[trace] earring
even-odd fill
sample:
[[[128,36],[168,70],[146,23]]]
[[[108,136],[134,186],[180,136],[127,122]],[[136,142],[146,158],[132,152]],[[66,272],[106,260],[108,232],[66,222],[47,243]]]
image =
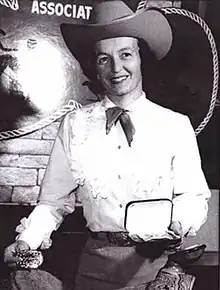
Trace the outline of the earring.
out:
[[[99,81],[100,77],[97,73],[97,78]]]

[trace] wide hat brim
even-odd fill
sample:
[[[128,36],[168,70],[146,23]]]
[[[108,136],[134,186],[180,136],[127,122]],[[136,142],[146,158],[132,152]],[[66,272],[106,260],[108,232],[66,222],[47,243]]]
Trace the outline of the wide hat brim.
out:
[[[82,58],[82,53],[85,49],[90,47],[96,42],[103,39],[118,37],[124,37],[124,36],[142,39],[146,42],[151,50],[155,55],[157,59],[162,59],[168,52],[172,44],[172,31],[168,21],[161,12],[155,9],[147,9],[144,11],[139,13],[135,13],[129,16],[121,18],[109,23],[101,24],[91,24],[87,25],[83,24],[69,24],[63,23],[60,28],[64,40],[67,46],[75,58],[80,62]]]

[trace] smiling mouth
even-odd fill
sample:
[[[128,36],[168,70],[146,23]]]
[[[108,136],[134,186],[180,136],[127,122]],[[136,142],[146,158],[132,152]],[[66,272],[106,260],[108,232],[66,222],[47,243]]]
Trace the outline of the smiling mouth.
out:
[[[123,75],[125,76],[113,77],[110,79],[111,83],[115,84],[119,84],[125,81],[129,76],[128,75],[126,76],[127,75]]]

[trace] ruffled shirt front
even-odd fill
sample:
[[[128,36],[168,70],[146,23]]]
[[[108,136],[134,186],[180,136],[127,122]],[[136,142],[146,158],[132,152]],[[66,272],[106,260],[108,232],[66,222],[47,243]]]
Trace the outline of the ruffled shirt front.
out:
[[[91,104],[68,114],[65,118],[59,133],[59,137],[69,165],[73,179],[77,186],[77,197],[82,204],[84,215],[87,221],[87,226],[93,231],[124,231],[125,207],[131,201],[165,198],[173,200],[173,220],[180,221],[185,232],[190,230],[197,231],[204,222],[207,214],[207,200],[211,196],[201,166],[201,162],[195,135],[188,117],[164,108],[148,100],[144,93],[138,100],[126,108],[135,127],[135,136],[129,148],[123,129],[118,121],[107,136],[106,131],[106,120],[105,109],[116,106],[107,98],[100,102]],[[35,212],[40,211],[39,206],[46,206],[47,218],[54,221],[53,225],[44,230],[47,234],[56,228],[60,220],[58,215],[65,216],[65,210],[59,211],[61,198],[54,196],[52,200],[47,191],[43,196],[39,205],[35,208]],[[34,241],[29,239],[28,231],[30,231],[32,217],[36,222],[38,214],[32,214],[29,218],[29,225],[19,238],[25,240],[35,248]],[[155,223],[155,228],[158,221],[149,221],[143,216],[147,232],[147,223]],[[74,205],[68,204],[74,211]],[[72,204],[76,199],[71,199]],[[141,222],[136,228],[141,227]],[[59,205],[55,202],[59,199]],[[158,220],[163,217],[158,216]]]

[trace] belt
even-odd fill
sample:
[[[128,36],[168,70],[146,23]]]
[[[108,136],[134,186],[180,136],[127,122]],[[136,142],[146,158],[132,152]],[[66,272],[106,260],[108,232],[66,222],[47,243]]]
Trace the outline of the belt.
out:
[[[177,247],[181,245],[182,242],[181,239],[171,240],[166,239],[158,240],[154,240],[146,242],[136,242],[130,238],[128,232],[93,232],[89,230],[90,237],[96,240],[104,241],[114,245],[126,247],[130,247],[132,246],[152,244],[159,246],[163,245],[164,249],[169,250],[173,250],[175,251]]]
[[[136,242],[130,238],[127,232],[95,232],[89,231],[91,238],[95,239],[96,240],[105,241],[109,243],[109,244],[113,244],[118,246],[129,247],[137,245],[137,242]]]

